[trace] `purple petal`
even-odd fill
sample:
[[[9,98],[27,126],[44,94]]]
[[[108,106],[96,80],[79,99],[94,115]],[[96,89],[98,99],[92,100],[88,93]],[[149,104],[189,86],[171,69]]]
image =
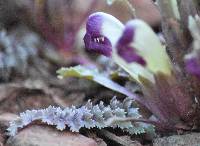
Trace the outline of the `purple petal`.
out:
[[[94,14],[90,15],[87,21],[86,26],[87,33],[90,33],[92,35],[97,35],[95,36],[100,35],[100,31],[102,26],[103,20],[103,18],[100,14],[96,13],[98,14]]]
[[[200,79],[200,60],[199,59],[195,57],[192,57],[186,60],[186,70],[190,73],[196,76]]]
[[[86,35],[84,37],[84,41],[86,49],[87,50],[91,52],[98,53],[104,55],[108,57],[110,57],[112,52],[112,47],[111,43],[107,37],[102,35],[101,32],[102,27],[103,19],[102,13],[95,13],[88,18],[86,26]]]
[[[110,42],[107,38],[100,35],[96,37],[93,34],[93,37],[90,33],[86,33],[85,37],[84,35],[84,40],[85,46],[87,51],[101,54],[105,56],[110,57],[112,52],[112,46]]]
[[[123,59],[129,63],[134,62],[136,62],[144,66],[145,64],[146,66],[146,63],[144,59],[136,53],[136,50],[132,47],[130,45],[133,40],[134,42],[134,35],[135,31],[133,27],[129,25],[128,24],[125,28],[125,29],[122,35],[117,44],[117,52]]]

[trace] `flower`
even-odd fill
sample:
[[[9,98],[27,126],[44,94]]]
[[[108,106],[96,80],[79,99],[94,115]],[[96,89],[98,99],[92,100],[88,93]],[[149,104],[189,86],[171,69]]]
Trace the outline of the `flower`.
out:
[[[199,52],[200,50],[194,50],[193,52],[187,55],[186,54],[185,60],[186,68],[187,72],[199,78],[200,80],[200,52]]]
[[[109,57],[117,64],[125,70],[141,87],[143,95],[142,99],[144,106],[148,108],[161,123],[166,127],[172,127],[169,129],[174,129],[174,125],[179,124],[186,121],[191,118],[193,113],[192,104],[193,101],[188,90],[186,90],[185,86],[179,82],[180,78],[176,74],[176,70],[173,70],[173,67],[169,57],[166,51],[166,47],[161,43],[159,38],[149,25],[143,21],[138,19],[130,20],[124,26],[121,22],[111,15],[100,12],[96,12],[90,16],[87,22],[86,34],[84,39],[85,43],[87,49],[94,52],[99,52],[104,55]],[[108,46],[104,41],[94,40],[101,37],[110,42]]]
[[[115,44],[119,37],[122,31],[124,26],[123,25],[121,22],[111,15],[102,12],[98,12],[89,16],[86,27],[86,34],[84,37],[84,42],[87,50],[92,52],[99,53],[106,56],[110,57],[111,55],[113,45]]]
[[[116,49],[117,47],[117,52],[123,59],[129,63],[134,62],[136,62],[142,65],[146,65],[146,63],[144,59],[135,52],[136,51],[135,48],[131,47],[130,44],[134,39],[135,29],[129,25],[127,26],[126,26],[124,31],[117,44]]]
[[[138,78],[139,74],[143,76],[149,76],[147,78],[152,78],[150,74],[155,74],[161,72],[170,76],[171,72],[172,66],[169,58],[164,47],[157,36],[153,31],[150,26],[143,21],[138,19],[130,20],[124,25],[116,18],[112,15],[101,12],[97,12],[89,16],[86,27],[86,33],[84,39],[85,45],[87,50],[92,52],[99,53],[108,57],[112,57],[114,61],[128,72],[133,72],[127,70],[139,70],[139,73],[132,74],[133,78]]]

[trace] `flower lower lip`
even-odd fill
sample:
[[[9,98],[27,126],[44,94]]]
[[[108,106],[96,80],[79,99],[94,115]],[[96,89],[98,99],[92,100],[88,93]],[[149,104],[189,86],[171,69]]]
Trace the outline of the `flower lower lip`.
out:
[[[104,43],[105,38],[103,37],[96,37],[92,40],[96,43]]]
[[[85,45],[87,50],[91,52],[98,53],[103,55],[109,57],[111,56],[112,48],[112,46],[109,40],[110,39],[108,39],[105,37],[100,35],[98,36],[96,35],[94,36],[89,33],[87,33],[84,38]]]

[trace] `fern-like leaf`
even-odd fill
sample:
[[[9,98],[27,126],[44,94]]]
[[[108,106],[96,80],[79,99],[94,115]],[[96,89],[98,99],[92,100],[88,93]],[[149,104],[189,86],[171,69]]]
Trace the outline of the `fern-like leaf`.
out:
[[[38,120],[49,125],[55,125],[58,130],[64,130],[68,126],[72,132],[78,132],[80,128],[84,127],[89,129],[95,127],[99,128],[99,129],[107,127],[111,127],[115,128],[117,127],[132,134],[137,134],[144,133],[146,129],[152,127],[152,125],[136,122],[133,123],[129,121],[117,121],[107,122],[112,118],[133,118],[137,119],[141,118],[137,108],[132,107],[133,100],[127,98],[122,102],[119,101],[114,97],[108,106],[105,106],[103,101],[96,105],[92,105],[90,101],[85,105],[79,108],[77,108],[74,106],[63,109],[59,107],[55,107],[51,106],[45,109],[35,110],[28,110],[20,114],[19,118],[17,120],[10,122],[10,127],[7,129],[10,136],[14,136],[19,129],[23,128],[33,122]]]

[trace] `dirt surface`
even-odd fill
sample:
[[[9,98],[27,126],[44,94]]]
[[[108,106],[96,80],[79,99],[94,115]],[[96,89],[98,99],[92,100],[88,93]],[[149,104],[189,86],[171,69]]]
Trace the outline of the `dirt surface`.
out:
[[[39,126],[32,126],[28,128],[27,128],[20,132],[17,136],[9,138],[6,144],[6,146],[51,146],[49,145],[54,146],[98,146],[96,142],[93,139],[89,138],[77,133],[74,133],[66,131],[60,132],[61,131],[56,131],[52,128],[51,127]]]
[[[169,137],[159,138],[154,140],[153,146],[199,146],[200,144],[200,133],[190,133],[192,134],[180,135],[174,135]]]

